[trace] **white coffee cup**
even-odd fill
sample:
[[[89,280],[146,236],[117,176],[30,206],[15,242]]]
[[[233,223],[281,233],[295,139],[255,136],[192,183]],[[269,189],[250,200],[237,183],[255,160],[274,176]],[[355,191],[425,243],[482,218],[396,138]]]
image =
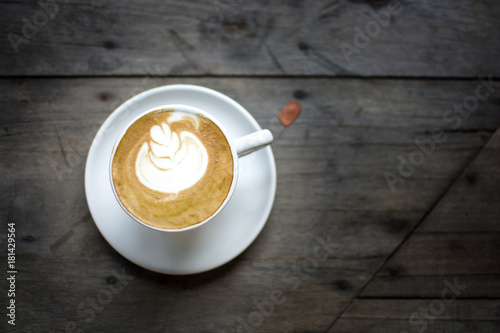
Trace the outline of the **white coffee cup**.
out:
[[[117,201],[124,211],[134,220],[142,225],[155,230],[166,232],[180,232],[190,230],[201,226],[209,222],[221,212],[230,200],[235,190],[237,184],[239,173],[239,158],[248,154],[252,153],[265,147],[272,143],[273,139],[272,133],[266,129],[255,132],[236,139],[233,139],[219,121],[210,114],[198,108],[186,105],[178,104],[169,104],[155,107],[144,112],[133,119],[123,130],[116,141],[113,148],[110,160],[109,167],[110,178],[113,192]],[[218,209],[210,216],[201,222],[179,229],[172,229],[156,227],[143,222],[128,211],[119,198],[113,181],[112,164],[116,151],[121,140],[131,125],[141,118],[145,115],[156,110],[164,110],[166,109],[195,114],[199,114],[211,120],[216,125],[217,125],[224,135],[229,145],[233,159],[233,177],[231,186],[228,194]]]

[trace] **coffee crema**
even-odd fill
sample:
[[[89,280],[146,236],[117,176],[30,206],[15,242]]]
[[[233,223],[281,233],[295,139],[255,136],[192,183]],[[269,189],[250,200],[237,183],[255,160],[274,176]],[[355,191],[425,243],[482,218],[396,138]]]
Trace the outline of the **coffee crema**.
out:
[[[137,120],[129,127],[119,143],[112,161],[112,179],[117,196],[124,207],[136,218],[149,225],[165,229],[181,229],[202,222],[216,212],[229,194],[233,180],[234,163],[231,149],[225,135],[217,125],[203,115],[169,109],[160,109],[148,113]]]

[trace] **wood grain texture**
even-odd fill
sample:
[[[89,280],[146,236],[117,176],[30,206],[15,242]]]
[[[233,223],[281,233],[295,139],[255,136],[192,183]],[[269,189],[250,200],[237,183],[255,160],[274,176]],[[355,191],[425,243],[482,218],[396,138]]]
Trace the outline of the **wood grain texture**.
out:
[[[500,125],[500,34],[500,5],[499,1],[321,0],[244,1],[240,0],[138,0],[0,1],[0,224],[17,223],[17,327],[1,322],[0,331],[47,332],[408,332],[500,332],[499,243],[500,134],[493,135]],[[273,131],[278,180],[275,204],[267,224],[255,242],[238,258],[215,270],[191,276],[169,276],[146,271],[123,258],[101,237],[88,210],[83,185],[84,165],[92,139],[106,117],[125,100],[151,87],[179,83],[197,84],[219,90],[243,104],[262,126]],[[284,128],[278,119],[279,111],[292,100],[299,100],[303,111],[291,127]],[[452,282],[461,285],[457,298],[439,308],[443,292]],[[327,260],[313,262],[319,237],[330,244]],[[406,175],[402,160],[415,162]],[[386,176],[398,177],[391,190]],[[7,234],[0,231],[0,246],[6,243]],[[0,261],[6,262],[6,251],[0,251]],[[435,132],[446,138],[435,143]]]
[[[500,303],[496,300],[455,300],[441,308],[439,299],[413,300],[386,300],[356,299],[336,324],[334,332],[365,332],[369,333],[384,332],[469,332],[494,333],[500,329],[499,310]]]
[[[496,332],[500,327],[500,294],[499,271],[497,261],[500,256],[500,240],[498,210],[500,179],[500,131],[497,131],[478,155],[419,226],[367,284],[329,331],[334,332],[348,332],[355,331],[378,332],[382,327],[408,331],[445,332],[463,331],[472,332]],[[425,318],[420,309],[431,311],[431,319]]]
[[[0,75],[263,75],[400,76],[455,77],[500,76],[500,65],[497,58],[500,51],[499,21],[500,5],[496,0],[471,1],[425,2],[404,0],[380,1],[308,1],[304,0],[266,1],[217,0],[211,1],[126,1],[94,0],[60,1],[59,6],[47,9],[52,15],[48,18],[38,3],[34,1],[1,1],[0,28]],[[36,23],[31,30],[25,26]]]
[[[500,136],[497,132],[488,142],[481,152],[460,178],[453,185],[440,202],[440,209],[433,210],[427,218],[426,223],[422,224],[416,231],[420,233],[443,232],[450,230],[457,232],[486,232],[496,233],[500,232],[500,223],[499,219],[500,213],[500,194],[498,190],[500,183]]]
[[[434,298],[439,296],[445,286],[445,281],[455,282],[455,278],[460,285],[465,285],[466,287],[460,294],[460,298],[487,298],[496,299],[500,298],[500,284],[498,274],[487,274],[483,273],[475,274],[471,270],[461,275],[448,273],[442,274],[428,275],[416,276],[418,275],[398,276],[399,272],[393,268],[391,272],[395,275],[391,276],[376,276],[370,280],[368,286],[364,288],[358,297],[369,298],[413,298],[417,299],[424,298]],[[428,267],[435,268],[431,263]],[[456,259],[455,264],[461,260]],[[430,270],[427,274],[432,274]]]
[[[500,186],[500,131],[497,131],[473,162],[466,169],[411,237],[391,258],[363,290],[359,297],[377,297],[387,292],[393,297],[406,297],[415,290],[405,289],[411,277],[418,279],[433,277],[437,280],[443,281],[442,275],[464,277],[471,281],[471,276],[478,276],[479,280],[486,279],[491,289],[474,282],[478,289],[467,288],[467,297],[498,297],[500,286],[498,279],[500,271],[496,262],[500,255],[500,221],[498,217],[498,204],[500,197],[498,190]],[[402,284],[392,284],[401,277],[406,278]],[[403,287],[398,290],[397,285]]]
[[[454,131],[442,118],[444,110],[474,92],[477,81],[235,78],[218,79],[202,78],[167,79],[145,78],[101,78],[77,79],[21,78],[0,80],[0,97],[3,111],[0,115],[1,221],[15,221],[18,227],[19,290],[18,294],[20,326],[27,331],[63,331],[66,324],[73,321],[85,332],[116,330],[132,333],[146,326],[153,332],[173,331],[236,331],[244,320],[256,331],[325,331],[382,263],[483,145],[500,123],[497,91]],[[243,255],[219,269],[195,276],[175,277],[148,272],[125,260],[106,243],[93,223],[86,204],[83,186],[84,161],[92,139],[100,125],[114,108],[131,96],[150,87],[176,83],[192,83],[210,87],[229,95],[246,107],[262,126],[270,128],[276,139],[273,145],[278,171],[278,192],[270,219],[259,237]],[[448,139],[392,193],[383,177],[386,170],[397,172],[397,155],[408,155],[415,147],[414,138],[426,139],[437,126],[446,129]],[[118,283],[112,272],[121,270],[136,277],[89,321],[87,299],[95,298],[110,285]],[[314,253],[318,236],[333,242],[329,259],[319,263],[317,268],[307,272],[301,267]],[[301,96],[302,113],[292,127],[279,126],[278,113],[296,95]],[[265,304],[274,290],[281,290],[286,299],[259,323],[257,304]],[[0,240],[4,244],[6,235],[1,233]]]
[[[365,261],[328,260],[323,262],[318,270],[307,274],[295,271],[293,267],[302,263],[298,258],[287,260],[274,259],[266,260],[249,260],[242,256],[227,265],[206,273],[190,276],[170,276],[153,273],[135,266],[115,253],[91,258],[65,258],[46,260],[40,257],[23,256],[25,269],[19,276],[19,308],[20,327],[27,331],[62,331],[73,322],[85,332],[99,332],[104,331],[135,332],[147,329],[151,332],[175,331],[180,332],[236,332],[242,321],[259,331],[324,331],[327,323],[332,320],[332,312],[337,312],[345,306],[351,295],[367,277],[370,270],[376,268],[377,260]],[[99,304],[91,314],[92,300],[105,299],[106,290],[117,287],[122,290],[112,294],[111,301]],[[121,279],[116,279],[114,272],[128,276],[127,285],[121,286]],[[270,305],[273,292],[279,292],[279,304]],[[336,279],[349,281],[348,286],[338,283]],[[291,316],[300,309],[300,316]],[[259,313],[264,313],[259,324]]]

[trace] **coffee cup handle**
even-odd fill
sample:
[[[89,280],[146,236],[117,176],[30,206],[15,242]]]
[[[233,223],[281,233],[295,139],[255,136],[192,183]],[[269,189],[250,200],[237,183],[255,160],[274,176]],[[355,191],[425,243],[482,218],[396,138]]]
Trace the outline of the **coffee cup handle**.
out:
[[[263,148],[272,143],[273,139],[272,133],[269,130],[265,129],[244,136],[239,138],[234,141],[236,150],[239,158],[241,157]]]

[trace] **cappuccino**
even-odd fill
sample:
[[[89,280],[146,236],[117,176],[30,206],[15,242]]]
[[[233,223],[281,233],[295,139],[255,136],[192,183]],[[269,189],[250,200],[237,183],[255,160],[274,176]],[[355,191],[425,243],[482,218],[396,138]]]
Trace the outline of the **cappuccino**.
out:
[[[137,219],[150,226],[166,229],[181,229],[204,221],[216,212],[229,194],[233,180],[234,163],[231,148],[222,130],[213,122],[204,115],[170,109],[160,109],[148,113],[138,119],[128,128],[118,144],[111,164],[112,180],[118,198],[126,210]]]

